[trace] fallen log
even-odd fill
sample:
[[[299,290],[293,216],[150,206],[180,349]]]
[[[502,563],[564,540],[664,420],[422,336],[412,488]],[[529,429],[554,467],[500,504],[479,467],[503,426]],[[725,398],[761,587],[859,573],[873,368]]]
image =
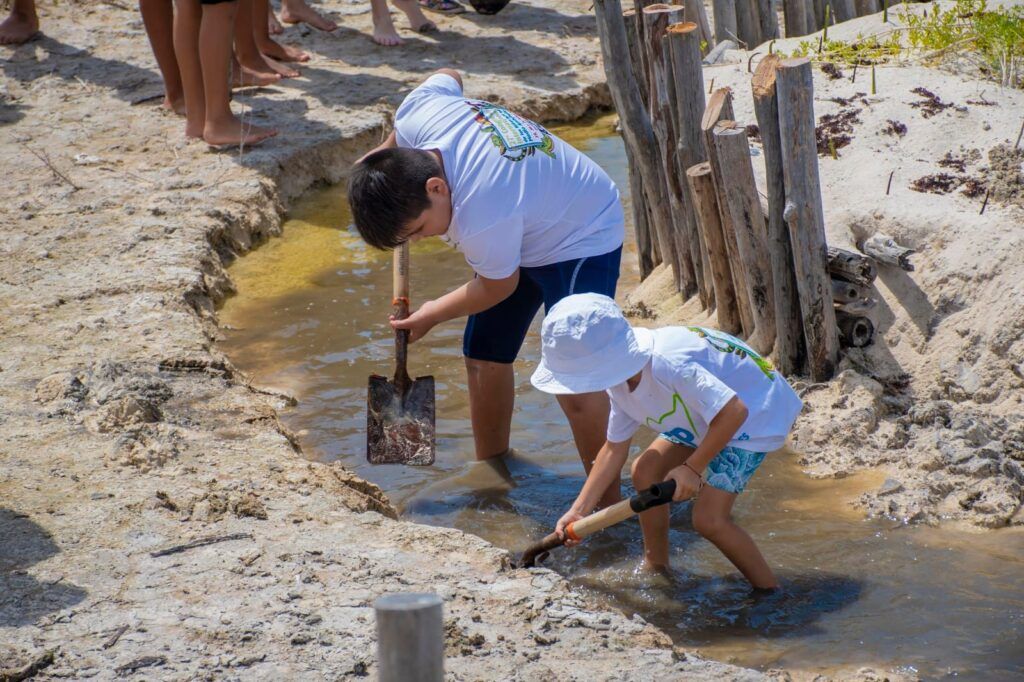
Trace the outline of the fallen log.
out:
[[[835,247],[828,247],[827,251],[828,265],[829,272],[843,279],[865,286],[869,286],[877,276],[877,269],[873,260],[863,254]]]
[[[915,250],[901,246],[890,236],[883,234],[875,234],[857,245],[862,252],[880,262],[895,266],[907,271],[914,271],[914,267],[909,258]]]
[[[867,317],[849,314],[838,310],[835,314],[839,333],[839,338],[842,345],[846,347],[861,348],[867,346],[873,341],[874,331],[874,324]]]
[[[813,76],[809,59],[784,59],[775,70],[786,202],[783,216],[789,228],[810,373],[815,381],[824,381],[832,378],[838,360],[839,343],[828,271],[827,251],[815,137],[815,120],[813,108]]]
[[[868,287],[860,284],[840,279],[832,279],[831,282],[834,301],[838,304],[842,304],[867,298],[871,295]]]
[[[726,51],[739,49],[737,43],[730,39],[719,39],[716,45],[704,58],[702,63],[705,65],[714,65],[720,61]]]
[[[835,308],[837,312],[842,312],[853,315],[863,316],[867,316],[873,311],[877,304],[877,300],[869,297],[841,303],[836,303]]]
[[[717,160],[721,168],[722,177],[729,179],[717,193],[720,201],[726,201],[738,249],[738,263],[745,276],[746,290],[738,293],[747,297],[754,320],[754,333],[746,339],[753,349],[763,356],[768,356],[774,347],[776,334],[776,317],[772,268],[768,250],[765,219],[762,212],[753,172],[748,139],[745,128],[732,121],[720,121],[713,130],[713,138]]]

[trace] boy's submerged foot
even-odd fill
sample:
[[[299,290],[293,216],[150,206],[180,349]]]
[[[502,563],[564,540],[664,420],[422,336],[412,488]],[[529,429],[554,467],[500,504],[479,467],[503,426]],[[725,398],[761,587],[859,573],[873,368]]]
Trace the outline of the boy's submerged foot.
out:
[[[221,122],[207,122],[204,128],[202,136],[203,140],[212,147],[220,149],[243,145],[252,146],[278,135],[278,131],[268,128],[245,123],[233,115],[231,118]]]
[[[39,20],[35,14],[29,15],[13,11],[0,25],[0,45],[17,45],[27,42],[39,33]]]
[[[283,3],[280,15],[282,22],[292,24],[305,23],[319,30],[326,32],[332,32],[338,28],[337,23],[332,20],[322,16],[301,0],[293,3]]]
[[[259,50],[264,56],[269,57],[278,61],[289,62],[304,62],[309,61],[310,57],[307,53],[297,48],[281,44],[269,39],[265,42],[261,41],[259,45]]]

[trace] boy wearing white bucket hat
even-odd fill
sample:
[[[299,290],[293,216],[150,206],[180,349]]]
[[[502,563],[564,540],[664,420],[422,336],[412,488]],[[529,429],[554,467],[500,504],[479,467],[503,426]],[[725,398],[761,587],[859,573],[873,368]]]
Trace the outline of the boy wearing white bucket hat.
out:
[[[558,395],[607,391],[611,405],[606,440],[576,501],[555,527],[561,536],[566,525],[592,512],[609,484],[616,480],[627,459],[633,434],[644,424],[661,435],[632,463],[633,486],[639,490],[672,478],[676,483],[675,501],[697,496],[693,509],[694,529],[717,546],[756,588],[776,588],[777,580],[751,537],[731,519],[732,505],[768,452],[782,447],[803,403],[773,366],[733,336],[700,327],[668,327],[655,330],[631,327],[612,298],[597,294],[578,294],[563,299],[551,308],[542,325],[542,360],[531,380],[539,390]],[[667,570],[669,508],[662,506],[640,514],[647,568]]]

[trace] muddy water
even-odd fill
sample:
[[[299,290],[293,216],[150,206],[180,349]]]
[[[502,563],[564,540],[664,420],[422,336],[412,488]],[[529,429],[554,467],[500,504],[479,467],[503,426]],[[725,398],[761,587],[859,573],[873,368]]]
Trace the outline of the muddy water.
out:
[[[557,551],[548,564],[609,603],[661,625],[680,643],[712,657],[750,666],[820,670],[867,665],[919,674],[928,679],[1021,679],[1024,669],[1024,533],[1007,531],[980,535],[947,530],[901,528],[893,521],[866,521],[848,504],[864,490],[882,483],[879,475],[860,475],[840,480],[815,481],[801,475],[790,453],[772,454],[736,505],[736,517],[756,537],[785,584],[782,596],[755,601],[726,560],[691,530],[688,505],[676,505],[673,514],[674,580],[651,580],[633,573],[641,548],[638,525],[630,521],[591,539],[581,549]],[[366,249],[355,235],[343,229],[349,222],[340,187],[312,191],[292,212],[283,236],[235,263],[230,270],[239,292],[221,310],[227,353],[260,384],[296,394],[300,404],[284,415],[309,457],[340,461],[382,486],[410,520],[457,527],[516,551],[547,532],[578,491],[583,475],[568,428],[554,400],[530,388],[529,377],[539,356],[535,328],[517,365],[517,407],[513,423],[514,445],[520,452],[504,473],[474,463],[461,349],[461,325],[455,321],[437,328],[410,351],[410,373],[436,376],[438,459],[434,467],[371,466],[365,463],[365,405],[368,374],[392,372],[393,342],[385,321],[390,299],[390,256]],[[438,244],[420,243],[413,250],[413,303],[437,296],[464,281],[470,274],[460,255]],[[621,144],[603,119],[588,126],[558,130],[600,162],[624,189],[628,187]],[[627,287],[636,281],[636,271],[626,271],[622,281]]]

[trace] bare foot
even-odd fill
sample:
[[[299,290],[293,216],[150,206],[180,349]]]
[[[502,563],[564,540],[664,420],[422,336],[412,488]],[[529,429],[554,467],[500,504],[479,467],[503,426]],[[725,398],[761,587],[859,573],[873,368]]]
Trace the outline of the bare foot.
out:
[[[284,30],[283,27],[272,11],[268,11],[268,31],[270,35],[278,35],[282,34]]]
[[[264,55],[263,58],[268,66],[268,67],[281,76],[281,78],[295,78],[301,75],[300,71]]]
[[[204,130],[204,122],[202,121],[195,122],[187,120],[186,122],[185,131],[186,138],[193,139],[202,139]]]
[[[207,122],[204,128],[202,137],[206,143],[218,149],[242,145],[251,146],[278,135],[277,130],[245,123],[233,115],[231,118],[221,122]]]
[[[309,62],[310,56],[302,50],[289,46],[280,44],[272,40],[267,40],[264,44],[262,41],[258,46],[261,52],[265,57],[269,57],[278,61],[291,62]]]
[[[291,3],[286,4],[282,4],[281,17],[282,22],[290,24],[305,23],[317,29],[327,32],[332,32],[338,28],[337,23],[320,15],[304,2],[301,1],[296,3],[297,7],[290,7]]]
[[[185,102],[183,97],[178,98],[173,100],[165,97],[161,105],[166,110],[174,113],[180,116],[186,116],[186,111]]]
[[[398,34],[393,24],[389,22],[388,26],[380,27],[375,26],[373,36],[374,43],[384,46],[396,46],[400,45],[404,42]]]
[[[19,12],[13,12],[0,25],[0,45],[15,45],[25,43],[39,32],[39,24],[38,17],[34,14],[27,16]]]
[[[235,89],[249,87],[262,87],[272,85],[278,82],[282,77],[275,72],[269,70],[263,71],[259,71],[243,66],[239,69],[232,69],[232,74],[231,87]]]
[[[421,33],[425,33],[437,30],[437,26],[423,14],[417,0],[393,0],[394,4],[406,15],[410,23],[412,30]]]

